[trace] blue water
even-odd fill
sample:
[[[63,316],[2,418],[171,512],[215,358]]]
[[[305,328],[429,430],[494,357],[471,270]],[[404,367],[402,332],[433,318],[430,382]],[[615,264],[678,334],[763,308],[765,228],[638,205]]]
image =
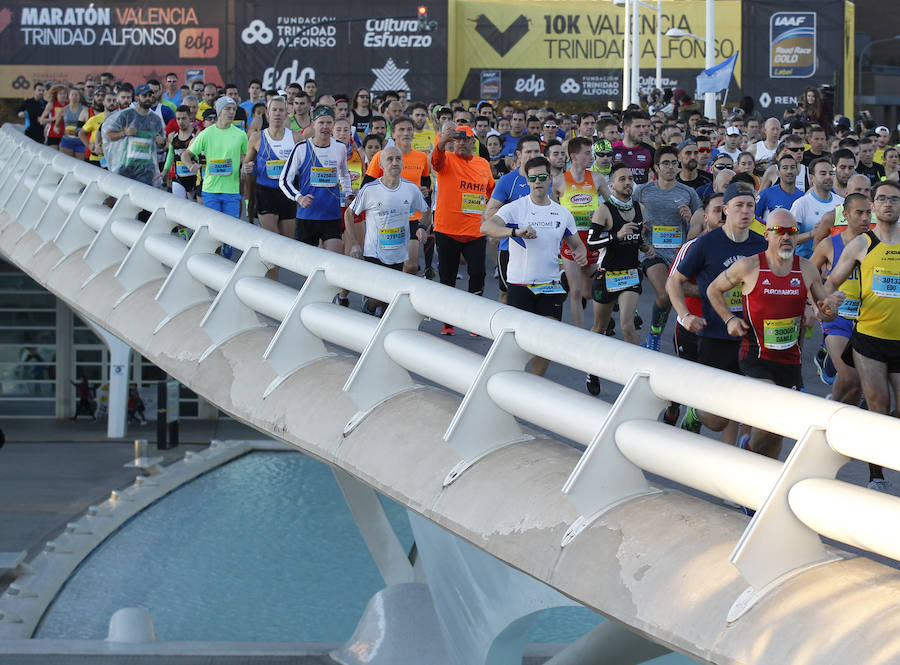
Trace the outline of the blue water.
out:
[[[350,637],[370,597],[384,586],[328,466],[298,453],[252,453],[196,479],[147,508],[97,548],[67,582],[39,625],[34,637],[53,639],[105,639],[110,616],[120,607],[139,606],[150,610],[160,640],[343,642]],[[601,622],[601,618],[587,608],[559,608],[542,613],[536,620],[529,639],[536,642],[570,642]],[[414,541],[404,508],[382,497],[387,514],[403,546],[408,549]],[[652,662],[671,664],[693,662],[676,655]]]

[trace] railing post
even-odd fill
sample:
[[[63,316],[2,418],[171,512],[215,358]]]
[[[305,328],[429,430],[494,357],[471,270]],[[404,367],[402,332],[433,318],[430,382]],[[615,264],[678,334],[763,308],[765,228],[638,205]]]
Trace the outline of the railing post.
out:
[[[101,205],[107,196],[100,189],[96,181],[92,181],[87,184],[75,206],[64,222],[53,241],[63,254],[57,265],[63,261],[76,251],[89,245],[96,235],[93,229],[87,226],[81,217],[81,209],[87,205]]]
[[[160,234],[169,234],[175,224],[169,220],[164,208],[157,208],[150,216],[136,242],[129,250],[116,272],[115,276],[125,290],[116,305],[140,287],[152,281],[166,277],[167,271],[160,261],[149,253],[145,246],[148,237]]]
[[[204,224],[196,228],[187,243],[184,251],[176,264],[171,269],[156,295],[155,298],[167,315],[155,328],[154,334],[158,333],[172,318],[191,307],[212,300],[207,287],[192,276],[187,266],[189,258],[197,254],[213,253],[220,244],[210,237],[208,226]]]
[[[127,194],[117,200],[110,212],[103,226],[94,238],[84,255],[84,259],[93,272],[92,276],[86,281],[84,286],[101,273],[112,266],[121,262],[127,254],[128,249],[114,236],[111,227],[116,218],[134,219],[142,209],[133,203]]]

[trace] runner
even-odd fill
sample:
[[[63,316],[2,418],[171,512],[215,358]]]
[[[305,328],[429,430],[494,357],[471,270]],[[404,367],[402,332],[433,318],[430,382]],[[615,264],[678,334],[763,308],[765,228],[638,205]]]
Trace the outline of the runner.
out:
[[[808,297],[816,304],[818,315],[825,320],[834,320],[840,304],[838,297],[828,302],[818,269],[810,261],[795,254],[796,240],[799,230],[791,213],[783,209],[776,209],[769,215],[766,227],[766,251],[736,262],[718,276],[708,287],[707,296],[712,307],[723,322],[729,335],[742,338],[740,349],[740,366],[744,375],[796,391],[802,389],[800,334]],[[754,427],[748,441],[743,436],[738,446],[774,459],[779,459],[783,437]],[[725,294],[732,294],[741,289],[742,317],[731,308]]]
[[[89,110],[82,102],[82,93],[75,88],[71,88],[68,93],[68,104],[56,115],[55,124],[57,130],[62,130],[59,151],[70,156],[82,158],[85,146],[78,137],[78,131],[89,118]]]
[[[200,169],[200,165],[196,160],[201,153],[206,156],[206,167],[202,183],[202,197],[204,206],[236,218],[241,218],[242,200],[240,189],[240,165],[248,150],[247,134],[233,125],[234,116],[237,106],[234,100],[229,97],[221,97],[215,101],[216,123],[200,132],[188,148],[182,151],[182,160],[189,170],[196,174]],[[223,244],[222,254],[226,259],[231,257],[231,248]]]
[[[799,170],[797,161],[793,152],[784,151],[777,160],[778,176],[779,180],[777,184],[761,191],[756,205],[755,214],[758,219],[765,221],[770,212],[776,209],[783,209],[790,210],[794,202],[804,195],[795,186]]]
[[[299,139],[298,134],[286,128],[287,118],[287,107],[285,97],[275,96],[270,99],[267,105],[267,118],[269,126],[260,132],[256,132],[249,138],[247,152],[242,169],[243,173],[249,175],[256,174],[255,183],[256,212],[262,228],[289,238],[295,238],[296,228],[297,206],[296,202],[286,197],[279,187],[279,178],[287,160]],[[274,266],[266,275],[277,280],[278,268]]]
[[[645,111],[637,110],[632,110],[624,112],[623,121],[624,136],[621,141],[613,143],[613,162],[623,162],[631,168],[634,178],[635,185],[642,185],[648,182],[654,161],[654,148],[645,142],[651,126],[649,116]]]
[[[47,101],[44,98],[46,88],[43,83],[39,82],[35,84],[32,97],[25,99],[17,110],[17,116],[21,119],[25,121],[25,135],[39,143],[44,143],[44,130],[40,122],[40,119],[47,105]]]
[[[858,375],[855,368],[842,361],[842,355],[851,337],[853,322],[857,317],[860,301],[859,269],[855,268],[848,279],[838,287],[846,296],[838,312],[838,318],[829,323],[823,323],[824,345],[828,353],[822,360],[816,359],[817,368],[823,381],[832,384],[832,400],[857,406],[861,392]],[[843,231],[829,237],[817,245],[811,259],[815,266],[826,274],[830,274],[839,261],[844,248],[855,239],[869,230],[872,213],[868,195],[861,193],[850,193],[842,206],[844,219]],[[862,180],[868,185],[868,179],[864,176],[857,176]]]
[[[423,219],[425,224],[430,224],[431,210],[423,195],[419,185],[401,177],[404,167],[404,156],[396,146],[389,146],[379,153],[379,177],[367,181],[360,190],[359,195],[345,213],[345,224],[354,231],[354,243],[349,254],[357,259],[361,255],[366,261],[396,270],[402,270],[410,253],[408,243],[418,232],[421,236],[423,231],[415,219]],[[363,302],[363,312],[381,316],[387,303],[366,298]],[[411,142],[412,124],[406,117],[409,127],[409,137],[405,142]],[[354,223],[354,217],[365,220],[364,224]]]
[[[488,161],[473,154],[475,138],[471,128],[449,122],[444,125],[431,156],[431,163],[437,178],[437,197],[434,226],[439,265],[438,270],[441,283],[450,286],[455,286],[461,256],[465,257],[469,278],[468,291],[481,296],[484,287],[486,239],[480,229],[486,201],[495,187]],[[445,323],[440,334],[451,335],[455,334],[454,327]],[[447,149],[451,141],[455,142],[455,151],[450,153]]]
[[[672,271],[667,283],[667,291],[678,317],[678,322],[687,330],[699,335],[698,363],[739,374],[739,353],[740,340],[731,335],[713,309],[706,295],[708,287],[721,273],[726,272],[737,261],[765,250],[768,244],[763,237],[749,230],[754,217],[755,196],[751,188],[740,183],[732,183],[726,190],[722,199],[725,217],[724,225],[698,238],[677,269]],[[729,425],[729,420],[713,414],[697,411],[693,407],[688,409],[680,427],[699,433],[701,424],[716,432],[725,431],[723,439],[730,443],[736,442],[737,424]],[[696,316],[689,311],[685,302],[684,283],[695,277],[703,306],[703,316]],[[731,312],[740,315],[742,308],[739,292],[733,289],[727,302]]]
[[[525,164],[541,154],[539,137],[531,135],[524,135],[520,140],[514,154],[517,166],[516,170],[509,172],[498,180],[485,209],[484,219],[490,219],[494,217],[501,207],[518,199],[529,195],[531,191],[525,171]],[[500,237],[497,243],[497,269],[499,296],[498,301],[506,304],[508,291],[507,272],[509,257],[509,238]]]
[[[417,186],[425,199],[430,203],[431,191],[431,180],[428,154],[413,149],[414,123],[408,116],[400,116],[394,120],[392,131],[394,143],[401,153],[402,159],[402,168],[401,177]],[[405,245],[409,251],[404,267],[404,271],[411,274],[417,274],[419,270],[419,261],[420,235],[423,239],[431,224],[423,225],[423,234],[417,233],[422,214],[420,210],[414,210],[409,220],[411,229],[408,241]],[[382,176],[381,153],[376,153],[368,166],[363,181],[363,185]]]
[[[313,112],[313,137],[295,145],[279,178],[279,186],[287,198],[298,203],[296,240],[317,247],[321,241],[325,249],[343,254],[343,222],[341,216],[342,197],[349,204],[353,199],[345,146],[333,138],[334,112],[329,106],[319,106]]]
[[[98,86],[95,90],[103,91],[103,110],[91,116],[79,131],[79,137],[90,153],[89,162],[97,166],[106,168],[106,161],[104,156],[102,143],[99,139],[101,126],[107,116],[116,110],[116,97],[114,93],[102,86]]]
[[[846,228],[848,223],[844,213],[844,205],[838,205],[831,211],[824,214],[821,219],[815,235],[814,242],[816,248],[826,237],[841,234]],[[848,180],[845,195],[848,196],[853,193],[861,194],[869,201],[871,194],[871,185],[868,177],[860,174],[855,174]],[[874,211],[870,211],[870,228],[875,228],[877,222]]]
[[[182,153],[190,144],[196,134],[194,130],[190,109],[185,104],[176,109],[175,117],[178,129],[167,136],[168,146],[167,157],[164,167],[171,186],[171,193],[180,198],[195,199],[198,177],[182,162]]]
[[[623,337],[627,343],[638,344],[639,340],[634,324],[634,315],[637,309],[638,299],[642,292],[639,253],[642,249],[652,256],[653,250],[643,239],[644,213],[640,204],[632,200],[634,177],[630,168],[621,162],[612,166],[610,173],[611,192],[607,201],[600,204],[593,214],[587,238],[587,248],[598,257],[602,253],[598,271],[592,282],[592,297],[595,303],[595,314],[592,332],[605,334],[614,306],[618,303]],[[591,395],[598,395],[601,390],[599,377],[590,373],[586,379],[586,388]]]
[[[554,178],[551,195],[556,200],[573,215],[580,238],[585,244],[592,222],[592,217],[603,199],[608,199],[611,193],[604,176],[588,170],[593,161],[592,140],[581,135],[569,140],[567,145],[570,167],[562,174]],[[591,249],[588,254],[588,263],[582,266],[577,265],[570,250],[563,245],[560,253],[568,283],[570,309],[573,323],[577,328],[583,328],[585,321],[584,308],[592,290],[592,276],[599,257],[599,251]],[[599,317],[600,308],[594,304],[594,328]]]
[[[833,211],[835,207],[843,202],[843,197],[833,193],[832,188],[834,177],[834,171],[830,160],[826,158],[818,158],[811,163],[809,169],[811,184],[810,190],[792,204],[790,210],[792,215],[796,220],[801,233],[795,238],[798,255],[807,258],[812,255],[813,247],[813,239],[816,233],[818,225],[823,215]]]
[[[656,152],[655,161],[657,180],[648,183],[635,193],[635,200],[643,205],[647,221],[643,229],[647,244],[653,247],[654,251],[646,255],[642,263],[642,269],[656,292],[650,323],[650,332],[645,342],[646,348],[660,351],[661,336],[666,324],[671,306],[665,287],[667,274],[677,251],[686,239],[692,214],[702,206],[696,190],[676,180],[679,164],[676,149],[665,145]]]
[[[838,264],[834,267],[825,284],[832,305],[840,305],[838,286],[843,284],[859,266],[861,297],[857,319],[844,360],[856,367],[869,411],[882,414],[900,414],[900,300],[897,296],[900,290],[900,228],[897,224],[900,213],[900,183],[888,180],[877,183],[873,189],[873,207],[877,220],[877,228],[868,231],[845,246]],[[881,467],[870,464],[870,488],[885,491],[887,486]],[[894,392],[894,403],[890,402],[892,387]]]
[[[104,122],[103,130],[108,140],[115,143],[123,141],[118,168],[111,168],[120,175],[151,185],[160,176],[156,156],[156,146],[165,144],[164,126],[159,116],[151,112],[153,93],[148,85],[142,84],[135,89],[137,104],[121,111]],[[110,150],[104,149],[108,156]]]
[[[690,187],[696,191],[713,180],[713,175],[708,172],[699,169],[699,153],[696,142],[692,139],[681,141],[678,145],[678,158],[680,166],[680,170],[676,177],[677,181]]]
[[[584,244],[576,232],[575,221],[571,213],[550,198],[548,193],[551,185],[549,160],[542,156],[537,156],[525,163],[524,169],[530,188],[530,194],[501,207],[495,216],[482,220],[480,231],[492,237],[510,239],[509,280],[508,302],[512,306],[538,315],[561,320],[565,292],[559,280],[560,274],[557,260],[560,244],[564,242],[571,248],[575,263],[582,267],[587,262]],[[549,365],[549,360],[533,356],[530,369],[535,375],[544,376]]]

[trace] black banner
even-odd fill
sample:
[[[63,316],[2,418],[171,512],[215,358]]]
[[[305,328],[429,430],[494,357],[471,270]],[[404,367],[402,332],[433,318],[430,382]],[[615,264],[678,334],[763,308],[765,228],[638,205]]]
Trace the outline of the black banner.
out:
[[[764,116],[781,117],[786,109],[796,107],[804,87],[834,86],[834,98],[838,107],[835,111],[840,112],[843,93],[845,2],[841,0],[800,1],[787,4],[778,0],[757,0],[743,3],[743,23],[746,36],[742,55],[742,86],[744,94],[752,96],[757,110]]]
[[[236,6],[236,25],[238,52],[236,78],[242,82],[256,77],[263,81],[263,88],[284,88],[288,83],[314,77],[321,91],[351,93],[357,88],[366,87],[373,91],[406,90],[412,99],[425,100],[443,99],[446,94],[447,47],[446,2],[427,6],[428,29],[421,28],[414,3],[391,0],[375,4],[362,0],[353,0],[337,3],[332,0],[312,0],[287,6],[260,0],[252,0]],[[276,73],[273,67],[283,48]]]

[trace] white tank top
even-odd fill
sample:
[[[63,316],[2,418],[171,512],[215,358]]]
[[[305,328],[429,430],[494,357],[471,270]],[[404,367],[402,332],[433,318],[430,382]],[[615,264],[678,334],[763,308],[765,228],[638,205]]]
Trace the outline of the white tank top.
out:
[[[276,141],[272,136],[268,127],[263,132],[267,143],[271,151],[279,159],[287,159],[290,155],[295,145],[292,132],[287,128],[285,128],[282,140]]]

